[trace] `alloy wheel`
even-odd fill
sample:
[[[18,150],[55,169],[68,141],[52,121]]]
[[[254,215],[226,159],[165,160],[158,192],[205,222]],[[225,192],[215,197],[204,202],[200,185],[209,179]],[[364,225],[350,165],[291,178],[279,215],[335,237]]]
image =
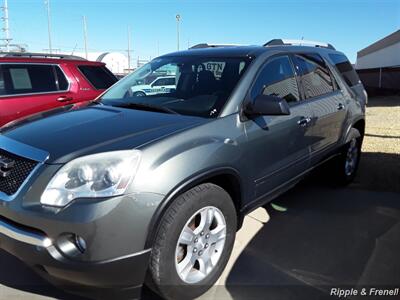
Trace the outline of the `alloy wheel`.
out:
[[[207,206],[197,211],[186,223],[180,234],[176,247],[175,256],[175,264],[177,272],[182,281],[190,284],[194,284],[199,282],[209,275],[215,267],[219,260],[222,254],[226,238],[226,222],[223,214],[218,208],[211,206]]]

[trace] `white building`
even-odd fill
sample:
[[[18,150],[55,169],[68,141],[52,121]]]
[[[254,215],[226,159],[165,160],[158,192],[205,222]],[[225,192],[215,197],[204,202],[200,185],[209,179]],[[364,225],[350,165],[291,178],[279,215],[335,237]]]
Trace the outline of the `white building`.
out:
[[[88,55],[87,59],[93,61],[97,61],[105,63],[108,69],[115,74],[125,74],[127,73],[129,68],[128,59],[126,55],[122,53],[118,52],[89,52]],[[86,58],[86,57],[85,53],[79,52],[80,53],[75,53],[73,54],[81,57]],[[130,67],[132,68],[132,64]]]
[[[361,50],[357,54],[356,69],[363,69],[380,68],[387,67],[400,66],[400,30],[395,32],[380,40]]]
[[[380,89],[385,90],[400,90],[400,30],[399,30],[391,34],[365,48],[361,50],[357,53],[357,57],[356,68],[364,85],[371,91]]]

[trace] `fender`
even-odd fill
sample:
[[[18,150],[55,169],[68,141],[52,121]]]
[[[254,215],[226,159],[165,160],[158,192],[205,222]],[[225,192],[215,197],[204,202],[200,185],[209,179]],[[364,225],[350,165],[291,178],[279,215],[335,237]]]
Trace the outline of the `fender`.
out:
[[[344,136],[343,134],[342,142],[343,140],[342,146],[350,141],[350,132],[354,125],[356,123],[361,120],[363,120],[365,123],[365,118],[361,117],[354,119],[352,123],[347,127]]]
[[[196,174],[186,179],[182,182],[177,185],[167,194],[162,202],[158,206],[152,217],[151,221],[149,225],[149,229],[145,245],[145,249],[153,247],[152,246],[153,241],[158,229],[157,225],[167,209],[172,202],[177,196],[212,177],[219,175],[232,175],[238,180],[241,197],[242,200],[244,196],[244,190],[240,187],[244,185],[242,185],[242,181],[238,171],[231,167],[219,167],[212,169],[206,170]],[[237,211],[238,215],[238,225],[241,224],[242,220],[244,216],[241,213],[239,206]]]

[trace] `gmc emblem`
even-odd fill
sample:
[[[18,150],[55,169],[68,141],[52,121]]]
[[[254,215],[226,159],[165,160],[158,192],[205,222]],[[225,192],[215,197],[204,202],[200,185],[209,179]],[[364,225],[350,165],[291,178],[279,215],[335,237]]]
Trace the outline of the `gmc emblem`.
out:
[[[0,178],[4,178],[8,176],[12,170],[15,164],[15,161],[11,159],[0,156]]]

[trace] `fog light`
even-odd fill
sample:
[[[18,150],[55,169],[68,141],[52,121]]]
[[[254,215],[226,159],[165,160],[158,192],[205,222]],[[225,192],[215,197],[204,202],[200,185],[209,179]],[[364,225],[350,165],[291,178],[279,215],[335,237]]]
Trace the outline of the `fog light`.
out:
[[[85,240],[81,237],[77,235],[75,235],[75,243],[80,252],[83,253],[86,251],[86,244]]]
[[[67,256],[71,257],[75,257],[81,255],[86,251],[87,247],[86,243],[84,239],[78,235],[74,234],[71,234],[67,233],[69,234],[64,234],[59,237],[57,241],[57,245],[60,251]]]

